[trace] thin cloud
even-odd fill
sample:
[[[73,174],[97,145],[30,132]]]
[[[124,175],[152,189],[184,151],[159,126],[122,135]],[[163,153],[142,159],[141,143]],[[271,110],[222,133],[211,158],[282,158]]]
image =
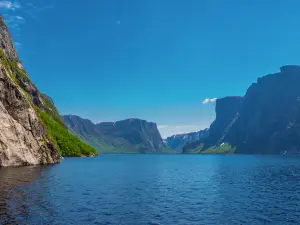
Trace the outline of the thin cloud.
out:
[[[3,8],[9,10],[15,11],[16,9],[20,9],[21,7],[22,6],[18,3],[13,2],[9,1],[3,1],[1,2],[0,3],[0,8]]]
[[[17,42],[14,43],[16,49],[19,50],[21,47],[21,43]]]
[[[218,99],[216,98],[207,98],[203,100],[202,103],[203,104],[213,103]]]
[[[25,3],[25,5],[31,8],[36,8],[36,6],[35,6],[31,3]]]
[[[5,16],[4,14],[4,18],[8,27],[14,31],[14,33],[18,35],[20,30],[20,26],[26,22],[24,18],[18,15],[17,16],[13,15],[10,15],[6,14]]]
[[[158,125],[158,129],[164,129],[169,127],[169,125]]]
[[[33,19],[38,19],[40,14],[44,11],[54,9],[54,4],[50,5],[41,5],[37,6],[31,3],[29,0],[26,2],[23,1],[20,3],[17,1],[12,0],[8,1],[9,0],[4,1],[0,0],[0,13],[2,14],[5,21],[8,27],[12,33],[14,37],[21,35],[20,34],[21,26],[25,24],[28,17],[28,16],[32,18]],[[20,44],[18,41],[19,45],[18,46],[16,45],[17,48],[20,48]]]
[[[17,16],[8,15],[4,18],[6,18],[6,22],[8,25],[8,26],[16,24],[22,24],[26,22],[24,18],[20,16],[17,15]]]
[[[55,7],[55,5],[54,4],[50,5],[38,6],[36,6],[31,3],[26,3],[24,7],[24,13],[25,13],[31,17],[31,18],[36,19],[38,18],[39,14],[43,12],[43,11],[50,10],[54,9]]]
[[[16,19],[21,21],[25,21],[25,19],[23,17],[19,16],[15,16]]]

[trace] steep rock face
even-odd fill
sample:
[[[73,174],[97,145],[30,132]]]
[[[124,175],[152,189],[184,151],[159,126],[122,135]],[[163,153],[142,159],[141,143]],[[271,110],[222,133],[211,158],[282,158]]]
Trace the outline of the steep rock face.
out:
[[[231,125],[238,115],[239,110],[241,106],[242,101],[242,97],[236,96],[229,96],[231,97],[226,97],[219,99],[217,99],[216,104],[215,113],[216,111],[216,119],[211,125],[209,129],[209,136],[206,138],[205,142],[204,147],[209,147],[217,144],[222,137],[223,137]]]
[[[67,116],[62,116],[62,118],[68,129],[72,129],[72,133],[73,132],[78,135],[82,135],[81,136],[86,134],[93,135],[98,135],[95,124],[90,121],[91,120],[81,118],[77,116],[73,115],[69,115]]]
[[[0,15],[0,48],[6,53],[7,57],[14,60],[15,61],[20,63],[19,59],[14,47],[13,43],[11,39],[10,33],[9,33],[6,25],[2,17]]]
[[[96,148],[98,152],[111,153],[117,152],[126,153],[161,153],[167,151],[167,148],[162,139],[155,123],[148,122],[144,120],[136,119],[131,119],[115,122],[106,122],[97,124],[93,124],[91,121],[72,115],[61,116],[66,125],[71,132]]]
[[[236,96],[224,97],[226,98],[217,99],[216,104],[215,110],[216,114],[216,119],[211,125],[209,129],[209,135],[199,140],[194,142],[188,143],[183,147],[183,153],[199,153],[203,150],[215,145],[221,144],[224,138],[227,133],[227,131],[232,125],[236,119],[242,102],[242,97]]]
[[[207,129],[196,132],[194,132],[183,134],[177,134],[167,138],[166,140],[165,138],[165,142],[169,148],[174,150],[177,152],[182,152],[182,149],[185,144],[194,142],[199,140],[207,136],[208,136],[209,132],[208,129]]]
[[[34,92],[34,88],[22,66],[13,45],[10,35],[2,17],[0,17],[0,102],[0,166],[15,166],[36,164],[55,163],[59,161],[60,156],[57,150],[49,139],[45,130],[36,112],[34,102],[36,94]]]
[[[236,153],[257,153],[264,154],[293,153],[300,153],[300,147],[300,91],[299,87],[300,83],[300,66],[284,66],[279,73],[271,74],[258,79],[256,83],[252,84],[249,88],[244,98],[237,118],[228,130],[224,140],[236,147]]]
[[[141,153],[156,153],[163,152],[166,147],[160,134],[155,123],[149,122],[145,120],[135,119],[129,119],[125,120],[112,123],[101,123],[97,124],[97,130],[105,136],[109,136],[124,139],[131,145],[135,147]]]

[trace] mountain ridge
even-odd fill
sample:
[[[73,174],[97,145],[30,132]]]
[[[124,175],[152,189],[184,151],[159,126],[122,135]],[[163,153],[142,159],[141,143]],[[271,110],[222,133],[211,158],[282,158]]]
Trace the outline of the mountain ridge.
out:
[[[64,121],[70,132],[76,135],[84,141],[95,147],[99,153],[164,153],[169,151],[163,141],[155,123],[136,118],[131,118],[113,122],[108,122],[94,123],[88,119],[84,119],[75,115],[62,115],[61,117]]]

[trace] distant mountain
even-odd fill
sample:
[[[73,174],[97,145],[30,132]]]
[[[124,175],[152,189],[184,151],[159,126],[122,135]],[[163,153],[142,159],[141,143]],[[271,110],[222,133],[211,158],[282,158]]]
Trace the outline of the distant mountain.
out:
[[[211,126],[209,136],[203,140],[185,145],[183,153],[227,153],[264,154],[300,154],[300,66],[292,66],[284,66],[280,68],[280,72],[274,74],[270,74],[260,78],[248,88],[246,94],[243,98],[237,97],[229,97],[217,100],[216,107],[216,119]]]
[[[95,148],[99,153],[165,153],[170,151],[163,141],[155,123],[144,121],[146,120],[134,119],[130,119],[114,122],[107,122],[95,124],[89,120],[80,118],[80,117],[72,115],[64,115],[62,118],[70,132],[77,136],[81,139]]]
[[[182,149],[185,144],[197,141],[207,136],[209,132],[208,129],[207,129],[196,132],[194,132],[183,134],[177,134],[172,136],[165,139],[165,142],[169,148],[179,153],[183,152],[182,151]]]

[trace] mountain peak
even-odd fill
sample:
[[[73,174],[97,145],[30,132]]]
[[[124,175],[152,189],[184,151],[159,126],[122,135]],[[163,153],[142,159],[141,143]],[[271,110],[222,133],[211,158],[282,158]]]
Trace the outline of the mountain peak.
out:
[[[138,121],[143,122],[147,122],[147,121],[142,119],[136,118],[127,118],[129,119],[125,119],[118,122],[134,122]]]
[[[300,66],[298,65],[284,65],[286,66],[282,66],[280,69],[281,73],[299,73],[300,75]]]
[[[7,27],[5,22],[2,16],[0,16],[0,47],[4,52],[6,55],[6,57],[18,63],[20,63],[17,53],[13,44],[13,42]]]
[[[4,21],[4,19],[0,14],[0,24],[1,26],[5,26],[6,28],[6,25]]]

